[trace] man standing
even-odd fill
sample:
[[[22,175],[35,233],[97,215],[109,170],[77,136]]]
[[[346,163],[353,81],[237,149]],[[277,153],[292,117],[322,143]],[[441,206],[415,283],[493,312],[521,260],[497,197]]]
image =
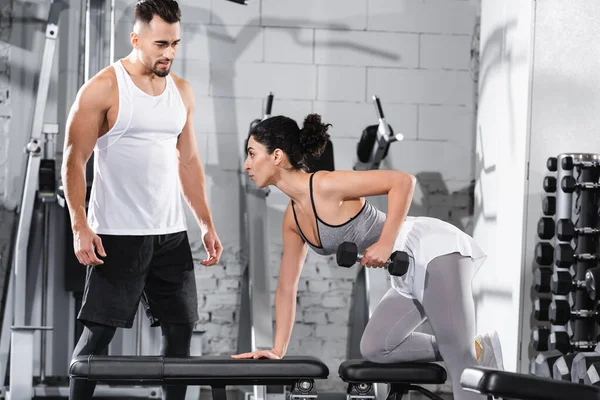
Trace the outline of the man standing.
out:
[[[128,56],[105,68],[82,86],[72,107],[67,124],[62,175],[74,239],[74,251],[80,263],[88,266],[83,301],[78,317],[85,327],[72,357],[101,353],[110,343],[117,327],[131,328],[141,297],[145,297],[152,316],[160,321],[163,336],[161,354],[168,356],[189,356],[193,326],[198,320],[196,283],[183,206],[182,194],[199,223],[208,258],[201,263],[207,267],[218,263],[223,250],[213,223],[206,196],[204,171],[199,157],[193,125],[195,99],[189,83],[169,73],[180,39],[180,8],[174,0],[142,0],[135,5],[133,31],[130,35],[132,50]],[[76,400],[92,398],[95,382],[71,381],[70,398]],[[94,176],[87,214],[85,206],[86,194],[85,165],[94,151]],[[167,399],[184,399],[186,386],[163,387]]]

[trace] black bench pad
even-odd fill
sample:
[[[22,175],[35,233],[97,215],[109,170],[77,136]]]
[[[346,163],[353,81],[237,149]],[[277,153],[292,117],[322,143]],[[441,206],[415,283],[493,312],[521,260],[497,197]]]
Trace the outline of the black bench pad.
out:
[[[386,364],[374,363],[360,359],[354,359],[343,362],[340,366],[338,372],[341,379],[346,382],[355,383],[365,383],[430,384],[434,384],[445,383],[447,376],[445,369],[440,365],[433,363],[416,363],[410,362],[404,363]]]
[[[484,367],[472,367],[464,370],[461,376],[461,385],[464,389],[478,393],[506,398],[524,400],[600,400],[600,388],[592,386],[529,375],[497,370]]]
[[[233,359],[229,356],[164,357],[160,356],[80,356],[72,361],[69,371],[70,377],[91,380],[126,383],[130,382],[183,383],[199,385],[212,385],[218,381],[224,384],[240,385],[260,383],[269,384],[291,384],[301,379],[327,379],[329,372],[327,366],[317,358],[311,357],[289,356],[280,360],[262,359]]]

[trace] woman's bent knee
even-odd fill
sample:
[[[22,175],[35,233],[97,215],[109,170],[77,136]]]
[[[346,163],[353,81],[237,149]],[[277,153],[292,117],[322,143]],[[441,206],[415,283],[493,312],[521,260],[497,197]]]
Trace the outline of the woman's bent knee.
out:
[[[363,358],[368,361],[378,363],[383,363],[385,358],[386,351],[383,344],[373,340],[369,340],[367,336],[363,335],[361,339],[360,346],[360,351]]]

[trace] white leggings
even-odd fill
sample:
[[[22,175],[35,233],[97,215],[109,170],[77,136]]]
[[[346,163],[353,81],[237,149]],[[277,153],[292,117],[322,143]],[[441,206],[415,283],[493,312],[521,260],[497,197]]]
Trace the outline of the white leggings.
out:
[[[472,260],[457,253],[453,253],[435,258],[429,263],[422,302],[405,297],[391,287],[377,306],[364,331],[360,345],[362,356],[367,360],[378,363],[419,362],[443,361],[451,381],[455,400],[480,400],[486,397],[462,389],[460,385],[460,376],[465,368],[477,365],[474,342],[475,332],[475,314],[471,288],[471,282],[473,275]],[[431,325],[434,335],[413,331],[427,319]]]

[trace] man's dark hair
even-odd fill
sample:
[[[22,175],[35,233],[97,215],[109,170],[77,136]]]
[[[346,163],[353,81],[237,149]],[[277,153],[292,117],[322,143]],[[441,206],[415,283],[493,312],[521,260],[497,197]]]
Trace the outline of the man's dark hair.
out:
[[[134,22],[139,21],[144,24],[149,24],[155,15],[159,16],[163,20],[168,23],[172,24],[180,21],[181,17],[181,12],[177,1],[173,0],[141,0],[136,3],[134,14]]]

